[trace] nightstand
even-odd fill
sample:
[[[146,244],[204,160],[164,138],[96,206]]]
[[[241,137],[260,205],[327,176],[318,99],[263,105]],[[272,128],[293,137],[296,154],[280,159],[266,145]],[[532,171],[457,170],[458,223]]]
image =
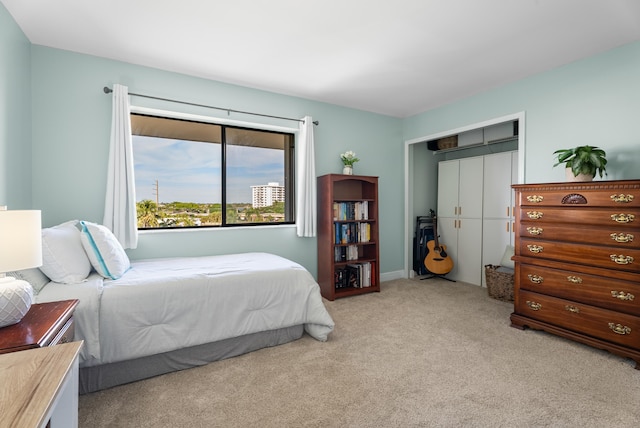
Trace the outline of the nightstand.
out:
[[[50,346],[73,341],[74,335],[74,327],[73,312],[80,301],[75,300],[68,300],[33,304],[26,315],[19,323],[9,326],[0,329],[0,354]]]

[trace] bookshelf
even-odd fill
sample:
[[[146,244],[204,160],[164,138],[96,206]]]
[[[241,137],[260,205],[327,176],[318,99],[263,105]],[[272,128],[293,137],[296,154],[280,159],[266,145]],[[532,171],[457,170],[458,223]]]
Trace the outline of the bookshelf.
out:
[[[335,174],[328,174],[318,177],[318,280],[322,296],[332,301],[338,298],[380,291],[378,221],[378,177]]]

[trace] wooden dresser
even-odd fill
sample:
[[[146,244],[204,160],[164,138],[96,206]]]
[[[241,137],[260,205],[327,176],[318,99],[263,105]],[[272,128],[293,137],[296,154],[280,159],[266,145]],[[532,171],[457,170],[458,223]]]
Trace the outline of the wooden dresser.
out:
[[[522,329],[526,327],[538,329],[587,344],[635,360],[635,369],[640,369],[640,180],[598,181],[584,183],[565,183],[514,185],[517,207],[516,220],[514,311],[511,317],[511,326]]]

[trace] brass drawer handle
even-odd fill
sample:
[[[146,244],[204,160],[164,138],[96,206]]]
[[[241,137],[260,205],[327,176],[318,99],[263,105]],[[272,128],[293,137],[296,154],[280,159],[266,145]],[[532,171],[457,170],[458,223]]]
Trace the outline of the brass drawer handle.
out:
[[[527,211],[527,216],[531,219],[539,219],[543,217],[543,212],[535,211],[529,211],[528,213]]]
[[[632,256],[618,255],[613,254],[611,255],[610,256],[611,260],[617,264],[622,265],[626,265],[630,264],[634,262],[634,258]]]
[[[623,301],[633,301],[635,297],[634,295],[630,293],[626,293],[623,291],[616,291],[612,290],[611,293],[612,297],[616,298]]]
[[[624,326],[620,324],[610,323],[608,323],[609,328],[616,334],[625,335],[631,334],[631,328],[627,326]]]
[[[626,243],[633,242],[634,236],[633,234],[623,233],[611,233],[610,236],[613,241],[620,243]]]
[[[633,201],[634,197],[633,195],[617,194],[615,194],[610,196],[610,197],[613,202],[622,203],[628,203]]]
[[[535,274],[528,274],[528,277],[531,282],[536,284],[540,284],[543,283],[544,279],[543,277]]]
[[[566,305],[564,309],[572,313],[580,313],[580,309],[577,307],[570,305]]]
[[[526,229],[530,235],[538,235],[542,234],[543,230],[543,228],[535,227],[527,227]]]
[[[567,281],[575,284],[580,284],[583,282],[582,278],[575,276],[568,276],[567,279]]]
[[[611,214],[611,220],[612,220],[618,223],[628,223],[633,222],[635,218],[635,214],[627,214],[622,213],[618,214]]]
[[[527,306],[529,306],[532,310],[537,311],[539,311],[542,307],[542,305],[541,304],[536,302],[526,301]]]
[[[528,250],[533,253],[540,253],[543,251],[543,247],[541,246],[529,244],[530,245],[527,245]]]
[[[534,203],[538,203],[543,201],[544,197],[539,195],[528,195],[527,198],[528,201]]]

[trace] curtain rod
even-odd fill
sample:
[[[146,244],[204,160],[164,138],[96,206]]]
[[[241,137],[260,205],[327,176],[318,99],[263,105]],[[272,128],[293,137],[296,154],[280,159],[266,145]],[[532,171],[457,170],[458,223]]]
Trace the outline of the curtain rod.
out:
[[[304,123],[304,119],[299,119],[277,116],[250,112],[225,108],[218,107],[207,105],[199,104],[188,102],[165,98],[158,97],[135,93],[128,93],[128,95],[158,100],[171,102],[200,107],[208,108],[230,112],[252,115],[264,117],[280,119],[293,121],[300,122]],[[106,86],[102,89],[106,95],[114,91]],[[313,125],[319,125],[319,121],[315,120],[317,121],[313,121]]]

